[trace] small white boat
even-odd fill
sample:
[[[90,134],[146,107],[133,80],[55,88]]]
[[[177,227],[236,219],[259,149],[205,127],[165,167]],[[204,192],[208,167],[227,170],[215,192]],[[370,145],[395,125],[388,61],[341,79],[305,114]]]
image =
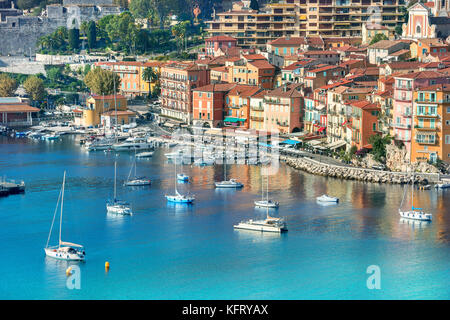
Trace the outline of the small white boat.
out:
[[[179,194],[177,190],[175,195],[165,195],[166,199],[171,202],[180,203],[193,203],[195,199],[195,197],[194,196],[184,195]]]
[[[134,159],[134,162],[131,168],[127,179],[124,183],[124,186],[144,186],[149,185],[151,184],[151,180],[145,177],[138,177],[136,174],[137,167],[136,160],[136,156]],[[131,177],[131,175],[133,167],[134,167],[134,177]]]
[[[405,198],[407,188],[405,186],[404,190],[404,194],[399,208],[398,211],[401,217],[403,218],[420,221],[432,221],[432,215],[433,214],[424,212],[421,208],[415,208],[414,205],[414,174],[412,178],[411,195],[411,210],[402,210],[403,203]]]
[[[261,200],[255,201],[254,202],[255,206],[257,207],[274,208],[278,208],[279,206],[279,202],[270,200],[269,197],[269,177],[267,174],[267,182],[266,199],[264,199],[264,181],[262,173],[261,176]]]
[[[437,189],[441,189],[450,188],[450,183],[439,183],[441,184],[436,184],[435,187]]]
[[[89,141],[84,144],[84,148],[89,151],[105,150],[110,149],[113,145],[115,141],[115,138],[101,138],[103,139],[98,139],[91,141]]]
[[[340,200],[336,197],[332,197],[325,194],[321,196],[316,198],[317,201],[323,202],[327,202],[338,203],[339,201]]]
[[[61,260],[72,261],[85,261],[85,254],[84,247],[81,245],[73,243],[61,241],[62,221],[63,210],[64,196],[64,192],[66,172],[64,172],[64,176],[63,180],[62,187],[58,200],[51,226],[46,246],[44,249],[46,256],[57,259]],[[60,199],[61,199],[60,219],[59,234],[59,240],[58,245],[49,247],[48,245],[51,237],[52,230]]]
[[[279,202],[274,201],[270,200],[258,200],[260,201],[255,201],[254,203],[256,207],[263,207],[274,208],[278,208],[279,206]]]
[[[143,152],[136,154],[136,157],[139,158],[148,158],[153,156],[154,152],[150,152],[152,151],[148,152]]]
[[[117,151],[138,150],[152,149],[153,148],[153,144],[148,142],[146,138],[135,137],[137,138],[127,138],[124,142],[120,143],[117,143],[112,145],[112,149],[116,150]]]
[[[181,158],[183,155],[183,150],[177,150],[179,151],[169,153],[165,153],[165,155],[168,159]]]
[[[54,140],[58,140],[60,137],[60,135],[56,134],[46,134],[41,137],[42,140],[52,141]]]
[[[106,206],[107,210],[107,213],[111,214],[124,215],[132,215],[132,213],[131,206],[127,202],[115,199],[113,200],[108,202]]]
[[[399,214],[404,218],[421,221],[432,221],[432,214],[428,213],[426,213],[419,208],[416,208],[412,207],[412,210],[408,211],[401,211],[403,210],[399,209]]]
[[[177,169],[176,168],[176,160],[175,163],[175,194],[173,195],[165,195],[167,201],[175,203],[193,203],[195,199],[195,197],[190,195],[183,195],[178,192],[177,187],[177,180],[178,176],[176,173]]]
[[[224,180],[219,182],[215,182],[215,187],[218,188],[242,188],[244,185],[234,179],[226,180],[227,172],[226,173],[227,166],[225,161],[224,166]]]
[[[178,174],[177,175],[177,180],[180,181],[189,181],[189,176],[182,173]]]
[[[115,160],[114,182],[114,199],[107,202],[106,206],[107,210],[107,213],[111,214],[128,215],[132,215],[132,213],[131,206],[127,202],[120,200],[118,200],[116,196],[117,192],[116,183],[116,170],[117,164]]]
[[[217,188],[239,188],[243,187],[243,184],[239,182],[234,179],[230,179],[230,180],[221,181],[219,182],[215,182],[216,189]]]
[[[263,220],[251,220],[243,221],[233,226],[236,229],[240,229],[256,231],[265,232],[274,232],[279,233],[288,231],[285,221],[281,218],[274,218],[267,215],[267,218]]]

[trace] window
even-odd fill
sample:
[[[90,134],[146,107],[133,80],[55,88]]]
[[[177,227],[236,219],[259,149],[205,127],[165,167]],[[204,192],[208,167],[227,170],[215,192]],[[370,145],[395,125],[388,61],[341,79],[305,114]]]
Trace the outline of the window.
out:
[[[445,135],[445,144],[450,144],[450,135]]]

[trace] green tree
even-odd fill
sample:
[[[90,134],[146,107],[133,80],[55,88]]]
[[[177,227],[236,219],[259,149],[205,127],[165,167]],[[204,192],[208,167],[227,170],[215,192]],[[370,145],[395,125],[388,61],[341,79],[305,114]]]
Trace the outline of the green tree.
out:
[[[17,81],[14,79],[5,74],[0,74],[0,97],[8,97],[13,96],[18,86]]]
[[[69,29],[68,36],[68,38],[69,48],[73,50],[78,50],[79,48],[80,43],[79,42],[79,38],[80,32],[79,34],[79,29],[73,28],[74,29]]]
[[[372,145],[372,149],[371,152],[373,155],[375,160],[379,162],[385,163],[386,159],[385,160],[386,154],[386,145],[390,143],[392,139],[389,135],[382,137],[384,136],[378,135],[377,134],[372,136],[369,139],[369,143],[373,144]]]
[[[34,102],[44,99],[45,95],[44,81],[40,78],[36,76],[33,75],[28,77],[23,84],[23,86],[25,90],[30,97]]]
[[[16,2],[19,9],[23,10],[27,10],[33,8],[39,4],[39,1],[35,0],[17,0],[17,2]]]
[[[120,85],[121,80],[119,76],[113,72],[99,68],[94,68],[89,71],[85,76],[84,81],[86,85],[94,94],[101,95],[107,95],[112,94],[119,91]]]
[[[96,40],[97,35],[96,28],[97,30],[96,25],[94,21],[91,21],[88,23],[87,32],[88,47],[91,49],[92,49],[96,47]]]
[[[388,38],[385,34],[381,33],[377,33],[372,39],[370,43],[370,45],[374,44],[382,40],[388,40]]]

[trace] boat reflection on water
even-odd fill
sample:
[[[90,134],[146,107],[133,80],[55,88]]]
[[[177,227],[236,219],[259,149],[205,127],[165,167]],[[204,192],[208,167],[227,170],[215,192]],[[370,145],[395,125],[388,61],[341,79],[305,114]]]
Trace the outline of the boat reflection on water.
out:
[[[287,232],[280,233],[278,232],[256,232],[252,230],[240,229],[235,228],[234,231],[238,236],[240,240],[250,241],[254,243],[260,243],[269,241],[273,240],[277,240],[287,235]]]
[[[404,218],[403,217],[398,221],[403,225],[408,225],[412,227],[413,228],[425,228],[431,225],[431,221],[416,220]]]
[[[167,209],[170,209],[170,213],[181,214],[188,213],[192,213],[193,211],[193,204],[191,203],[184,203],[172,202],[168,201],[167,204]]]

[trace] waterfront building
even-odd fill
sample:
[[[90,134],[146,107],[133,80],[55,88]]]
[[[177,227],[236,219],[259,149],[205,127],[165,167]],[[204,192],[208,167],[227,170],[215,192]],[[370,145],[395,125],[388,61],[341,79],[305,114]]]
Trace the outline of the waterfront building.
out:
[[[249,1],[243,1],[235,2],[232,9],[226,12],[216,13],[211,21],[206,21],[207,26],[206,30],[211,36],[226,35],[236,38],[238,46],[247,47],[257,47],[262,48],[266,46],[267,42],[280,37],[316,37],[320,36],[324,38],[349,37],[362,37],[362,25],[375,13],[380,24],[388,28],[390,37],[394,35],[395,27],[402,22],[402,13],[400,8],[402,4],[400,0],[387,0],[383,1],[375,0],[285,0],[277,3],[270,3],[265,6],[261,6],[259,11],[252,10],[248,5]],[[380,9],[375,11],[374,6]]]
[[[281,133],[302,132],[303,126],[302,120],[304,107],[303,88],[303,84],[286,84],[282,86],[267,92],[263,99],[264,111],[264,130],[270,132],[277,131]]]
[[[380,111],[379,105],[370,102],[366,100],[361,100],[350,103],[351,109],[352,127],[352,133],[351,137],[352,141],[351,145],[356,146],[358,150],[363,149],[372,149],[372,147],[369,140],[371,136],[375,135],[380,133],[379,128],[378,119],[378,115]]]
[[[123,95],[120,94],[116,95],[92,95],[87,98],[86,103],[86,107],[79,109],[74,114],[75,118],[74,119],[75,125],[85,127],[97,126],[104,123],[101,122],[102,118],[102,114],[108,112],[117,110],[118,111],[127,111],[127,99]]]
[[[238,128],[248,129],[250,125],[250,98],[262,90],[259,86],[242,85],[238,85],[231,89],[226,95],[225,101],[225,105],[224,126],[228,126]]]
[[[31,106],[27,103],[23,102],[21,98],[11,97],[2,97],[0,100],[0,125],[12,127],[17,126],[29,126],[33,125],[33,114],[39,113],[40,109]]]
[[[209,84],[210,80],[210,71],[207,67],[198,65],[194,63],[176,62],[172,62],[162,66],[160,79],[161,87],[161,112],[160,116],[166,117],[190,124],[192,120],[192,89]]]
[[[145,96],[152,92],[157,85],[161,67],[163,63],[156,61],[143,62],[131,61],[122,61],[118,62],[96,62],[95,66],[111,71],[119,75],[121,80],[120,93],[128,97]],[[144,73],[146,68],[151,68],[156,75],[155,80],[147,81],[144,77]]]
[[[393,134],[396,140],[402,141],[409,153],[411,149],[411,135],[413,96],[414,90],[436,84],[444,84],[449,83],[450,77],[439,72],[431,71],[421,71],[417,72],[394,76],[394,101],[392,118],[393,116]]]
[[[250,129],[260,130],[264,130],[265,129],[264,122],[265,117],[264,108],[264,96],[270,92],[268,90],[264,90],[257,93],[250,97]]]
[[[128,110],[124,110],[126,111],[108,111],[101,114],[101,122],[104,127],[109,128],[116,126],[116,124],[120,125],[124,125],[135,124],[136,122],[136,113]]]
[[[435,162],[439,159],[449,163],[450,161],[450,84],[437,84],[431,86],[419,88],[413,92],[413,120],[411,148],[411,162]]]
[[[351,145],[351,142],[347,135],[347,126],[346,126],[351,119],[353,112],[353,108],[352,103],[355,101],[366,101],[367,96],[368,96],[374,88],[358,87],[352,87],[349,85],[343,85],[329,89],[327,93],[327,143],[342,142],[346,142],[348,149]]]
[[[221,127],[223,126],[225,102],[225,95],[233,88],[237,86],[236,84],[228,83],[214,83],[194,89],[192,90],[193,102],[193,125],[206,128]]]

